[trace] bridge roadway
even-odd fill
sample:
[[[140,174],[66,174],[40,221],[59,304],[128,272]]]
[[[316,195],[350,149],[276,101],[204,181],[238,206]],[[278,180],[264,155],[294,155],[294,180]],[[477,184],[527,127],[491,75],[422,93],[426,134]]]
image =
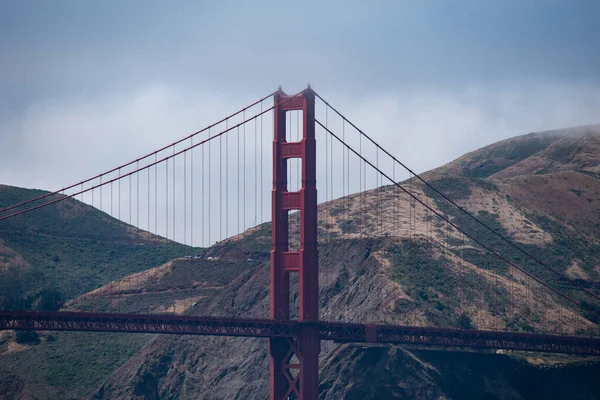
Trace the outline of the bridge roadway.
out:
[[[0,330],[82,331],[93,332],[120,332],[245,337],[296,337],[303,328],[309,325],[318,325],[321,339],[344,343],[371,343],[449,347],[497,349],[600,356],[600,338],[592,337],[551,335],[497,331],[485,331],[385,325],[328,322],[320,321],[312,324],[295,321],[281,321],[265,319],[244,319],[171,315],[161,315],[67,312],[46,312],[0,311]]]

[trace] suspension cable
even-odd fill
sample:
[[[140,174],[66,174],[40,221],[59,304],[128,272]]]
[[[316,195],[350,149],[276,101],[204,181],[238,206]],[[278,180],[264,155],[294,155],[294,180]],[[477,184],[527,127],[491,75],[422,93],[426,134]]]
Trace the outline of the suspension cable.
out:
[[[76,196],[98,188],[98,187],[106,185],[119,180],[166,161],[213,140],[236,128],[245,124],[253,120],[278,107],[283,103],[288,102],[304,93],[306,89],[296,94],[287,98],[276,104],[245,120],[201,141],[165,157],[157,161],[152,162],[144,166],[112,179],[105,182],[85,189],[81,189],[78,191],[61,198],[57,199],[23,210],[4,216],[0,217],[0,221],[11,218],[38,209],[66,200],[68,198]],[[19,204],[8,208],[13,208],[21,206],[21,204]],[[33,200],[27,202],[29,203],[38,199],[33,199]],[[174,145],[172,144],[166,147],[168,148]],[[123,167],[115,169],[118,171]],[[78,183],[78,185],[83,185],[83,183]]]
[[[94,180],[106,175],[116,172],[120,169],[130,166],[136,163],[159,153],[171,147],[179,144],[199,134],[204,132],[213,127],[218,125],[227,120],[251,108],[277,93],[279,91],[275,91],[257,101],[214,123],[181,139],[161,148],[136,159],[90,178],[86,179],[74,184],[29,200],[7,207],[0,209],[0,213],[43,199],[63,192]],[[293,97],[295,97],[304,92],[304,90]]]
[[[565,300],[571,303],[580,309],[589,311],[600,318],[600,315],[590,308],[586,307],[555,289],[536,277],[524,270],[471,235],[460,228],[446,217],[428,205],[419,198],[407,190],[398,183],[394,182],[392,178],[382,171],[378,170],[374,164],[358,154],[354,149],[344,142],[337,135],[327,128],[319,121],[315,119],[315,122],[328,132],[333,137],[355,154],[362,158],[364,162],[368,164],[383,176],[407,194],[417,202],[427,208],[441,219],[462,233],[467,237],[498,258],[537,282]]]
[[[488,225],[479,219],[445,195],[432,185],[417,174],[403,163],[382,147],[374,140],[349,120],[339,111],[333,107],[317,93],[314,95],[326,104],[338,115],[372,143],[405,169],[415,176],[419,180],[462,212],[505,242],[542,266],[584,292],[600,301],[600,296],[578,285],[576,281],[568,277],[545,263]]]

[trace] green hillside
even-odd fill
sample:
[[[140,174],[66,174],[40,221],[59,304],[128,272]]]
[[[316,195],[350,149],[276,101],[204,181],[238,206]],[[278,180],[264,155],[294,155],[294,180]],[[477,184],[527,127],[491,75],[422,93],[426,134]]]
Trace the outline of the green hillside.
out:
[[[0,221],[0,302],[5,308],[47,310],[57,309],[76,302],[70,307],[82,310],[88,305],[75,299],[79,296],[108,283],[162,264],[189,253],[188,247],[145,232],[118,220],[99,210],[77,200],[70,199],[26,214]],[[100,384],[111,373],[140,349],[152,335],[100,334],[84,334],[63,332],[43,333],[33,342],[17,343],[14,332],[1,332],[0,337],[0,398],[14,398],[14,394],[23,389],[25,398],[76,398]],[[16,204],[42,195],[48,192],[0,185],[0,208]],[[134,303],[124,302],[120,311],[135,311]],[[3,213],[7,215],[22,208]]]
[[[6,308],[27,309],[53,309],[70,299],[94,289],[109,282],[158,265],[186,253],[186,246],[147,233],[124,223],[95,208],[74,199],[69,199],[26,214],[0,221],[0,301]],[[46,192],[0,185],[0,208],[38,197]],[[21,208],[3,213],[7,215]]]

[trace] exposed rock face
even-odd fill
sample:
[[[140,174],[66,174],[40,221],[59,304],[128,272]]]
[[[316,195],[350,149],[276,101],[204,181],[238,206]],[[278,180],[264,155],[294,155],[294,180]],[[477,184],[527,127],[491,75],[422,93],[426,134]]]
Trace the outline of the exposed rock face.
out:
[[[512,374],[516,369],[541,379],[547,379],[542,370],[527,363],[491,353],[470,355],[474,360],[454,362],[452,357],[464,358],[463,353],[404,350],[396,347],[368,347],[322,342],[321,362],[321,398],[329,399],[432,398],[480,398],[485,395],[501,398],[528,398],[516,381],[520,374]],[[268,364],[266,339],[161,336],[154,339],[104,383],[94,395],[95,399],[123,398],[156,399],[170,398],[245,399],[263,399],[268,391]],[[339,240],[321,245],[320,260],[321,271],[320,282],[323,319],[371,322],[408,323],[423,325],[451,325],[464,306],[459,302],[449,303],[441,314],[434,304],[427,304],[406,294],[401,286],[389,279],[389,273],[388,251],[398,245],[398,238]],[[226,309],[233,316],[265,317],[268,312],[268,267],[266,263],[238,278],[221,293],[203,305],[198,313],[208,315],[224,315]],[[590,399],[593,389],[590,381],[584,391]],[[496,366],[480,372],[478,364]],[[486,278],[481,278],[478,285],[486,285]],[[560,398],[548,391],[548,398]],[[470,290],[463,284],[465,293]]]

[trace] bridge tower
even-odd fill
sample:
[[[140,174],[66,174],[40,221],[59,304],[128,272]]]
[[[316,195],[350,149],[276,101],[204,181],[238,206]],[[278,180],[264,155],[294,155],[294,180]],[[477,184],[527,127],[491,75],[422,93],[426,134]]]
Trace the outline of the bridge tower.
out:
[[[270,395],[272,400],[281,400],[295,397],[301,400],[312,400],[318,398],[318,359],[320,348],[318,325],[318,277],[317,222],[316,159],[315,121],[315,93],[309,88],[297,96],[288,96],[280,90],[275,95],[273,158],[272,223],[270,309],[270,317],[276,320],[290,320],[290,274],[298,274],[299,284],[299,304],[298,317],[301,324],[296,338],[269,338],[270,368]],[[296,110],[302,111],[303,135],[300,142],[288,142],[286,138],[286,112]],[[299,158],[302,164],[302,186],[298,192],[289,192],[287,179],[288,159]],[[288,212],[298,210],[300,214],[300,242],[299,251],[290,251],[288,231]]]

